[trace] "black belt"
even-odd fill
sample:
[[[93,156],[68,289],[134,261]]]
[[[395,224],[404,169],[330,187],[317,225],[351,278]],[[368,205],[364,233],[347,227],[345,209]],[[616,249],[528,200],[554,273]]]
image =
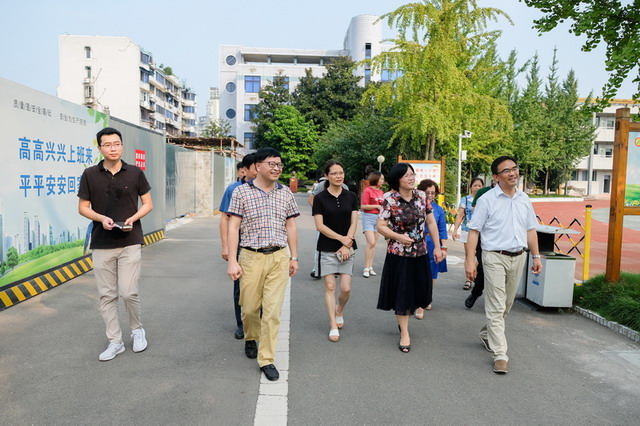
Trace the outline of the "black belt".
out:
[[[512,252],[504,250],[496,250],[492,251],[494,252],[508,256],[513,257],[519,256],[520,255],[524,253],[524,249],[521,250],[516,252]]]
[[[284,248],[285,247],[273,246],[269,246],[271,247],[267,247],[255,249],[250,247],[242,247],[240,248],[255,252],[266,254],[270,254],[280,250]]]

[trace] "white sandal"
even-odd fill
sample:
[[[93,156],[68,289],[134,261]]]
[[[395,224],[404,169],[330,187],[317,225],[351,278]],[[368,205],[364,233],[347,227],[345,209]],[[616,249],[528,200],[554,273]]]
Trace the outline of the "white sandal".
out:
[[[337,316],[336,314],[335,320],[336,318],[336,323],[338,327],[338,329],[340,329],[344,327],[344,320],[343,316]]]
[[[339,330],[337,329],[331,329],[329,335],[329,340],[333,342],[337,342],[338,341],[340,337]]]
[[[368,268],[364,268],[363,272],[363,276],[366,278],[369,278],[370,274],[370,269]]]
[[[377,273],[372,269],[374,268],[369,268],[369,274],[372,276],[377,276]]]

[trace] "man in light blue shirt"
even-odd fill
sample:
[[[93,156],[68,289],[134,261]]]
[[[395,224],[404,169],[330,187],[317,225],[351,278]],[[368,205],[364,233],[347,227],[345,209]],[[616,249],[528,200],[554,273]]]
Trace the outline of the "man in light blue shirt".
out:
[[[493,354],[494,363],[493,370],[496,374],[506,374],[508,370],[507,343],[505,335],[505,318],[513,304],[525,261],[525,248],[529,248],[533,256],[532,273],[539,274],[542,270],[535,227],[537,222],[533,208],[527,195],[517,188],[519,177],[519,169],[515,158],[508,156],[501,156],[494,161],[491,166],[493,178],[497,185],[478,200],[469,227],[470,228],[467,242],[465,268],[467,279],[474,280],[477,272],[475,254],[479,234],[481,234],[482,259],[485,276],[485,310],[487,322],[480,332],[480,338],[486,349]]]
[[[245,156],[240,164],[241,179],[229,185],[224,192],[219,209],[221,216],[219,226],[222,249],[222,258],[227,262],[229,257],[227,237],[228,233],[228,222],[229,220],[228,211],[233,191],[239,186],[256,177],[257,174],[255,165],[256,159],[254,153]],[[237,339],[244,339],[244,330],[241,315],[241,309],[239,304],[240,286],[240,280],[234,280],[234,307],[237,327],[234,336]]]

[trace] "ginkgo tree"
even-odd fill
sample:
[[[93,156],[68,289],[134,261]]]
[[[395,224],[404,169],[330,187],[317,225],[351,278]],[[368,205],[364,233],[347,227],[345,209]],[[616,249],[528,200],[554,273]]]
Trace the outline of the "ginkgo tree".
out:
[[[396,114],[393,124],[394,140],[411,145],[410,149],[424,152],[424,159],[433,159],[441,155],[457,157],[458,134],[465,130],[474,131],[473,143],[477,149],[469,152],[470,157],[478,155],[483,147],[508,150],[512,128],[512,120],[505,101],[486,90],[478,87],[478,68],[488,65],[483,59],[499,35],[500,31],[487,31],[487,23],[500,18],[511,19],[499,9],[478,7],[476,0],[425,0],[404,5],[380,18],[398,30],[398,37],[391,41],[395,44],[394,48],[375,57],[370,61],[372,71],[380,73],[384,70],[399,71],[399,76],[391,83],[369,86],[362,101],[364,105],[372,104],[378,109],[393,108]],[[492,65],[501,67],[500,63]]]

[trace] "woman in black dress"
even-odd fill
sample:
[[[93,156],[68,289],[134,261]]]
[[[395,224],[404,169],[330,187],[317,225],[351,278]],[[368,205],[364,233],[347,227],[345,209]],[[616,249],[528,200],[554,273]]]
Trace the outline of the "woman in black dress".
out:
[[[325,189],[314,197],[312,211],[316,227],[320,234],[317,243],[317,249],[320,253],[319,274],[324,278],[325,290],[325,302],[330,325],[329,340],[335,342],[339,341],[340,335],[339,331],[344,325],[343,311],[350,295],[351,283],[353,268],[353,255],[356,245],[354,238],[357,227],[358,211],[359,207],[355,194],[342,186],[345,178],[343,165],[335,160],[329,160],[325,166],[324,173],[327,178]],[[340,291],[337,305],[335,296],[336,282],[336,275],[340,276]]]
[[[415,189],[415,172],[409,163],[397,163],[389,173],[386,179],[393,191],[385,198],[378,222],[378,230],[388,241],[387,253],[382,274],[377,308],[383,310],[394,310],[400,332],[399,348],[402,353],[410,352],[409,318],[417,308],[425,308],[432,302],[432,284],[430,267],[423,230],[425,223],[434,242],[433,255],[437,263],[443,259],[437,226],[424,192]]]

